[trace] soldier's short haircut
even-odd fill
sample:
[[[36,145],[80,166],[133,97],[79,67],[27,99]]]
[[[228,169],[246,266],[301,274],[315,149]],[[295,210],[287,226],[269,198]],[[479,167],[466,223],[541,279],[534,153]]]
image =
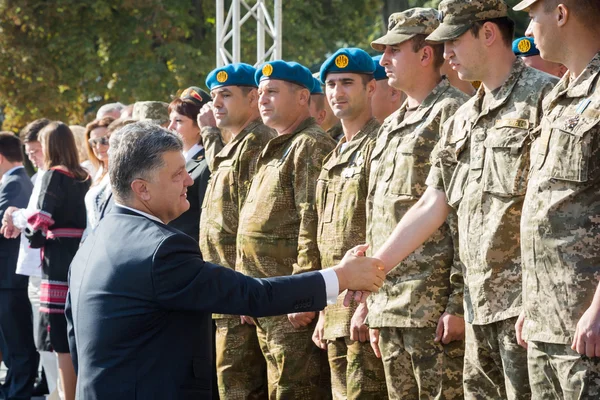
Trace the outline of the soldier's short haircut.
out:
[[[39,141],[38,135],[41,130],[52,121],[46,118],[41,118],[35,120],[31,122],[22,129],[20,133],[20,136],[24,143],[35,142]]]
[[[311,95],[311,102],[314,101],[318,112],[325,109],[325,96],[320,94],[316,95]]]
[[[444,62],[443,54],[444,52],[444,47],[443,43],[438,43],[436,44],[426,41],[427,35],[423,34],[417,34],[411,39],[412,47],[413,52],[417,52],[427,46],[431,47],[433,51],[434,59],[434,66],[436,69],[440,69]]]
[[[474,22],[470,30],[470,31],[475,38],[479,38],[479,33],[481,29],[486,22],[491,22],[497,26],[501,34],[503,41],[508,47],[512,47],[512,43],[514,35],[515,25],[514,21],[508,17],[500,17],[491,19],[478,21]]]
[[[172,151],[182,152],[183,144],[180,137],[161,127],[149,121],[140,121],[122,127],[111,136],[109,155],[109,173],[112,189],[117,199],[122,200],[130,199],[132,194],[131,183],[137,179],[150,180],[153,173],[164,165],[163,154]]]
[[[257,89],[256,87],[248,86],[240,86],[240,88],[244,97],[248,96],[248,95],[252,90],[256,90]]]
[[[4,157],[10,162],[22,162],[24,158],[22,150],[22,145],[21,141],[16,135],[11,132],[4,132],[0,132],[0,154]]]
[[[552,12],[560,4],[564,4],[573,14],[577,18],[590,27],[595,27],[597,30],[598,19],[600,16],[600,2],[597,0],[544,0],[543,5],[544,11],[547,13]]]

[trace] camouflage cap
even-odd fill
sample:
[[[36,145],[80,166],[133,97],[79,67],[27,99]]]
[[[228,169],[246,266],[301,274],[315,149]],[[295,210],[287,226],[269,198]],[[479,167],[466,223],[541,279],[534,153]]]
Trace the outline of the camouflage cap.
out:
[[[404,42],[419,34],[429,35],[438,27],[439,23],[438,13],[435,9],[429,8],[413,8],[402,12],[393,14],[389,17],[388,28],[388,32],[382,37],[372,42],[371,47],[376,50],[383,52],[386,45],[396,45]]]
[[[156,101],[141,101],[135,103],[133,109],[132,115],[132,119],[140,121],[149,120],[159,125],[169,122],[168,108],[168,104],[164,102]]]
[[[513,7],[513,10],[516,11],[528,11],[526,10],[532,6],[532,5],[538,1],[539,0],[523,0]]]
[[[438,7],[440,21],[441,23],[437,29],[427,37],[427,41],[438,42],[443,42],[457,39],[471,28],[474,22],[508,16],[508,8],[506,4],[503,0],[443,0]]]

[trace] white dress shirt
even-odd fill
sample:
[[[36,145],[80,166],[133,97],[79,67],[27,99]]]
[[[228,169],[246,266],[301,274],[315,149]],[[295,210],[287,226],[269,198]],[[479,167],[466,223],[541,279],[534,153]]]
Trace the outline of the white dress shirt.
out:
[[[199,144],[196,144],[190,148],[187,152],[183,150],[183,154],[185,158],[186,163],[192,159],[192,157],[196,155],[199,151],[203,149],[203,146]]]
[[[318,271],[322,274],[325,284],[327,304],[330,305],[336,304],[339,291],[339,281],[337,275],[333,269],[327,269]],[[144,216],[159,223],[164,224],[160,219],[155,216],[130,207],[117,203],[114,204],[118,206],[139,214]]]

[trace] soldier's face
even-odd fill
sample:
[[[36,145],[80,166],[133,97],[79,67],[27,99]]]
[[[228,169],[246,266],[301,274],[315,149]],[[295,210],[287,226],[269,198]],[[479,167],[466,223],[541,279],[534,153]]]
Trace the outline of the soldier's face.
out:
[[[246,94],[240,87],[234,86],[226,86],[212,90],[211,95],[213,99],[213,110],[215,119],[218,127],[237,131],[239,127],[245,123],[257,107],[257,92],[254,88]]]
[[[411,87],[419,82],[418,77],[421,72],[421,51],[414,52],[412,48],[412,41],[408,40],[400,44],[391,46],[386,45],[384,52],[380,61],[380,65],[384,67],[388,78],[388,84],[397,89],[406,91],[410,91]]]
[[[375,89],[373,84],[368,86],[373,86],[371,90],[367,90],[367,85],[363,83],[363,79],[359,74],[349,73],[329,73],[326,79],[326,93],[327,99],[335,116],[340,119],[352,118],[361,114],[368,105]]]
[[[285,81],[268,79],[260,82],[258,91],[259,97],[259,109],[262,120],[264,124],[278,131],[283,131],[294,121],[303,110],[307,110],[310,96],[310,92],[306,89]]]
[[[483,31],[481,31],[478,38],[475,38],[472,32],[468,31],[456,39],[444,43],[444,58],[448,61],[451,68],[458,73],[459,79],[469,81],[480,81],[484,80],[486,71],[484,50],[481,43],[484,38]]]
[[[531,6],[529,10],[529,15],[531,19],[526,32],[526,36],[534,38],[537,47],[540,52],[540,56],[545,60],[561,63],[561,58],[557,52],[561,47],[561,39],[558,33],[557,21],[559,9],[556,9],[550,12],[546,12],[544,8],[543,1],[538,1]]]

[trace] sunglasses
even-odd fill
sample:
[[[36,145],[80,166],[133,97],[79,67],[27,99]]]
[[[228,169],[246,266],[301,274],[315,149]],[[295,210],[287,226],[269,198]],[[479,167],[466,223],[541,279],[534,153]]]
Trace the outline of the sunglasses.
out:
[[[88,144],[89,142],[90,147],[94,147],[97,145],[102,145],[106,146],[109,145],[109,137],[107,136],[102,136],[104,137],[96,138],[92,138],[88,139]]]

